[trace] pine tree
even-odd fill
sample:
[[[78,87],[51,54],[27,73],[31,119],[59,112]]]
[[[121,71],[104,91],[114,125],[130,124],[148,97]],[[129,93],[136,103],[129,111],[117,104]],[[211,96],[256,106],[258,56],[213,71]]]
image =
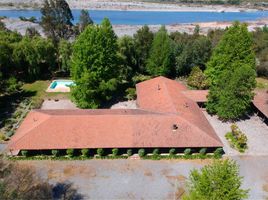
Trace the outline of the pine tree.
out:
[[[168,34],[164,26],[162,26],[158,32],[156,34],[153,40],[152,46],[151,48],[149,57],[147,61],[146,69],[149,74],[155,76],[163,75],[166,76],[170,76],[174,70],[174,58],[173,47],[174,47],[171,39],[170,39]]]
[[[207,65],[205,73],[211,86],[208,97],[207,108],[208,112],[216,114],[221,118],[225,120],[236,119],[246,114],[250,107],[251,102],[254,96],[253,91],[255,87],[256,83],[255,79],[256,75],[255,62],[255,56],[252,48],[253,42],[251,33],[249,33],[245,24],[239,24],[238,22],[233,24],[233,26],[228,29],[215,49],[211,58]]]
[[[84,108],[96,108],[106,101],[112,98],[113,93],[116,89],[120,75],[118,72],[118,60],[117,51],[118,49],[116,36],[108,19],[104,19],[101,25],[89,26],[81,33],[75,42],[73,49],[71,72],[72,77],[77,85],[72,90],[72,97],[79,107]]]
[[[41,9],[42,18],[41,19],[41,25],[43,28],[46,35],[54,41],[52,42],[59,42],[60,39],[67,39],[71,37],[73,33],[72,26],[73,26],[72,22],[73,18],[73,16],[68,4],[65,0],[45,0],[42,8]]]
[[[81,12],[79,20],[79,31],[82,32],[86,27],[87,26],[93,24],[93,21],[90,16],[88,11],[86,10],[81,10]]]

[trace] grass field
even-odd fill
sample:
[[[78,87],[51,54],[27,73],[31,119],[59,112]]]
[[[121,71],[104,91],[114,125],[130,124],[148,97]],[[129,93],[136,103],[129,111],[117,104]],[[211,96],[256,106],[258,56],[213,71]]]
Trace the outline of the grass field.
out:
[[[264,78],[258,78],[256,79],[257,81],[257,88],[262,89],[268,89],[268,79]]]
[[[48,99],[66,99],[70,98],[70,93],[60,93],[54,92],[56,93],[50,92],[51,93],[46,92],[46,90],[51,82],[52,81],[44,80],[45,81],[41,80],[31,83],[28,83],[23,85],[23,89],[26,93],[30,93],[32,95],[32,99],[34,107],[39,107],[43,101],[43,100]]]

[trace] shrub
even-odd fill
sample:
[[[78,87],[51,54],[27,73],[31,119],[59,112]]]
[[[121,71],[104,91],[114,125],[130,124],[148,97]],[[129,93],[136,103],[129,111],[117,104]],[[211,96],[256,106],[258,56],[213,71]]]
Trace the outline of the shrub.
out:
[[[104,149],[100,148],[98,148],[97,151],[97,153],[99,156],[103,156],[104,154]]]
[[[230,146],[236,148],[240,152],[244,152],[247,147],[247,138],[245,134],[243,133],[242,132],[236,124],[232,124],[231,127],[231,132],[228,132],[225,136],[228,141],[229,139],[230,145]]]
[[[135,100],[136,98],[136,89],[134,88],[130,88],[126,89],[126,98],[129,100]]]
[[[187,84],[192,87],[196,89],[204,89],[208,88],[208,81],[207,83],[206,78],[204,74],[201,69],[197,66],[194,66],[187,80]]]
[[[6,135],[4,133],[0,132],[0,141],[6,141],[7,139]]]
[[[58,157],[59,155],[59,150],[52,150],[51,152],[53,156]]]
[[[176,151],[174,148],[171,148],[169,151],[169,155],[171,156],[175,155]]]
[[[119,151],[117,148],[114,148],[113,150],[112,148],[112,152],[113,156],[117,156]]]
[[[87,157],[89,156],[89,149],[82,149],[81,152],[82,156]]]
[[[140,74],[135,76],[132,78],[132,82],[133,80],[134,84],[138,84],[137,83],[145,81],[151,79],[151,76],[148,76]]]
[[[132,156],[132,149],[128,149],[127,152],[127,154],[129,157]]]
[[[140,157],[146,156],[145,155],[145,150],[143,149],[139,149],[138,154]]]
[[[29,151],[25,150],[22,150],[21,152],[22,156],[28,157],[29,155]]]
[[[221,158],[223,153],[223,149],[221,148],[217,148],[214,152],[214,158]]]
[[[191,149],[190,148],[186,148],[184,151],[184,155],[187,156],[191,154]]]
[[[153,156],[158,156],[159,154],[159,149],[154,149],[153,152]]]
[[[200,155],[203,156],[206,154],[207,148],[201,148],[199,152]]]
[[[67,148],[66,153],[69,157],[73,157],[74,153],[74,149],[68,149]]]

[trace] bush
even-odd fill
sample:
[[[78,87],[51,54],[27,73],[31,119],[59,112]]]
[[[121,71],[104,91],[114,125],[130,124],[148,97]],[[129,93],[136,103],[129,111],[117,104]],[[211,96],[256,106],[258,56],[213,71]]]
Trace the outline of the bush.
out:
[[[129,100],[135,100],[136,98],[136,89],[134,88],[130,88],[126,89],[126,98]]]
[[[214,152],[214,158],[221,158],[223,153],[223,149],[221,148],[217,148]]]
[[[159,154],[159,149],[154,149],[153,152],[153,156],[158,156]]]
[[[4,133],[0,132],[0,141],[6,141],[7,139],[6,135]]]
[[[175,155],[176,151],[176,149],[172,148],[169,150],[169,155],[171,156]]]
[[[144,157],[145,155],[145,150],[143,149],[139,149],[138,154],[140,157]]]
[[[22,156],[28,157],[29,155],[29,151],[25,150],[22,150],[21,152]]]
[[[200,68],[196,66],[195,68],[194,66],[187,80],[187,84],[191,87],[195,88],[196,89],[204,89],[208,88],[208,81],[207,83],[206,78],[204,74]]]
[[[52,150],[51,152],[53,156],[58,157],[59,155],[59,150]]]
[[[97,151],[97,153],[99,156],[103,156],[104,154],[104,149],[100,148],[98,148]]]
[[[117,148],[114,148],[113,150],[112,148],[112,152],[113,156],[117,156],[119,151]]]
[[[68,149],[67,148],[66,153],[69,157],[73,157],[74,153],[74,149]]]
[[[128,149],[127,152],[127,154],[129,157],[132,156],[132,149]]]
[[[82,149],[81,152],[82,156],[87,157],[89,156],[89,149]]]
[[[133,83],[136,84],[140,82],[141,82],[151,79],[151,76],[148,76],[140,74],[135,76],[132,78]]]
[[[240,130],[236,124],[232,124],[231,127],[231,132],[228,132],[225,136],[227,140],[229,140],[231,147],[236,148],[239,152],[243,153],[247,148],[247,138],[245,134]]]
[[[186,156],[191,154],[191,149],[190,148],[186,148],[184,151],[184,155],[186,155]]]
[[[206,154],[207,148],[201,148],[199,152],[200,155],[203,156]]]

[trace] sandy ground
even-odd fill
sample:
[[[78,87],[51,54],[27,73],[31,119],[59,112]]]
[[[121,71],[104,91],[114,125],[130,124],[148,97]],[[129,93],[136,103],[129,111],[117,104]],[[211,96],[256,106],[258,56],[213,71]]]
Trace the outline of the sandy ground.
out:
[[[232,123],[224,123],[219,120],[218,120],[216,116],[211,116],[205,111],[203,111],[204,114],[209,121],[212,126],[217,134],[220,138],[224,145],[224,150],[226,154],[226,155],[230,156],[231,155],[264,155],[268,156],[268,146],[267,148],[268,140],[268,126],[263,122],[261,118],[256,115],[251,116],[249,119],[241,120],[236,123],[242,132],[245,133],[248,139],[248,148],[245,153],[242,154],[237,151],[236,150],[231,148],[228,142],[225,138],[225,134],[231,130],[230,128],[231,124]]]
[[[210,30],[220,28],[218,29],[223,29],[231,25],[233,23],[231,22],[204,22],[202,23],[181,24],[167,25],[166,24],[166,29],[167,29],[169,33],[178,31],[179,32],[193,33],[194,30],[196,25],[200,25],[200,32],[201,34],[205,34]],[[35,23],[28,22],[22,21],[19,19],[15,19],[7,18],[2,20],[5,24],[7,28],[14,31],[15,30],[24,35],[27,28],[28,27],[34,27],[40,33],[44,36],[44,34],[40,25]],[[141,25],[113,25],[113,28],[116,34],[120,37],[126,35],[132,36],[132,35],[136,33],[136,31],[142,27]],[[267,24],[268,24],[268,19],[262,19],[262,20],[247,22],[249,31],[253,31],[258,27],[262,27]],[[150,29],[154,32],[158,31],[161,26],[162,25],[149,25]]]
[[[190,171],[195,168],[199,168],[211,162],[207,160],[162,160],[158,161],[146,160],[97,160],[75,161],[44,161],[19,161],[21,165],[26,165],[35,168],[40,176],[54,184],[61,182],[71,182],[80,194],[86,199],[178,199],[184,191],[184,186]],[[261,200],[268,196],[266,189],[268,182],[268,157],[244,157],[233,157],[240,166],[241,175],[245,177],[243,187],[244,188],[250,189],[250,200]]]
[[[240,6],[236,6],[214,5],[201,5],[187,4],[187,5],[180,3],[173,3],[175,4],[167,3],[153,3],[136,1],[120,0],[113,0],[109,1],[105,0],[67,0],[68,3],[71,9],[82,9],[105,10],[128,10],[137,11],[135,10],[144,11],[192,11],[223,12],[233,12],[248,11],[252,11],[257,10],[250,5]],[[37,0],[1,0],[0,5],[0,9],[29,9],[34,8],[36,9],[41,7],[43,1]],[[258,7],[258,9],[266,9],[262,7]]]

